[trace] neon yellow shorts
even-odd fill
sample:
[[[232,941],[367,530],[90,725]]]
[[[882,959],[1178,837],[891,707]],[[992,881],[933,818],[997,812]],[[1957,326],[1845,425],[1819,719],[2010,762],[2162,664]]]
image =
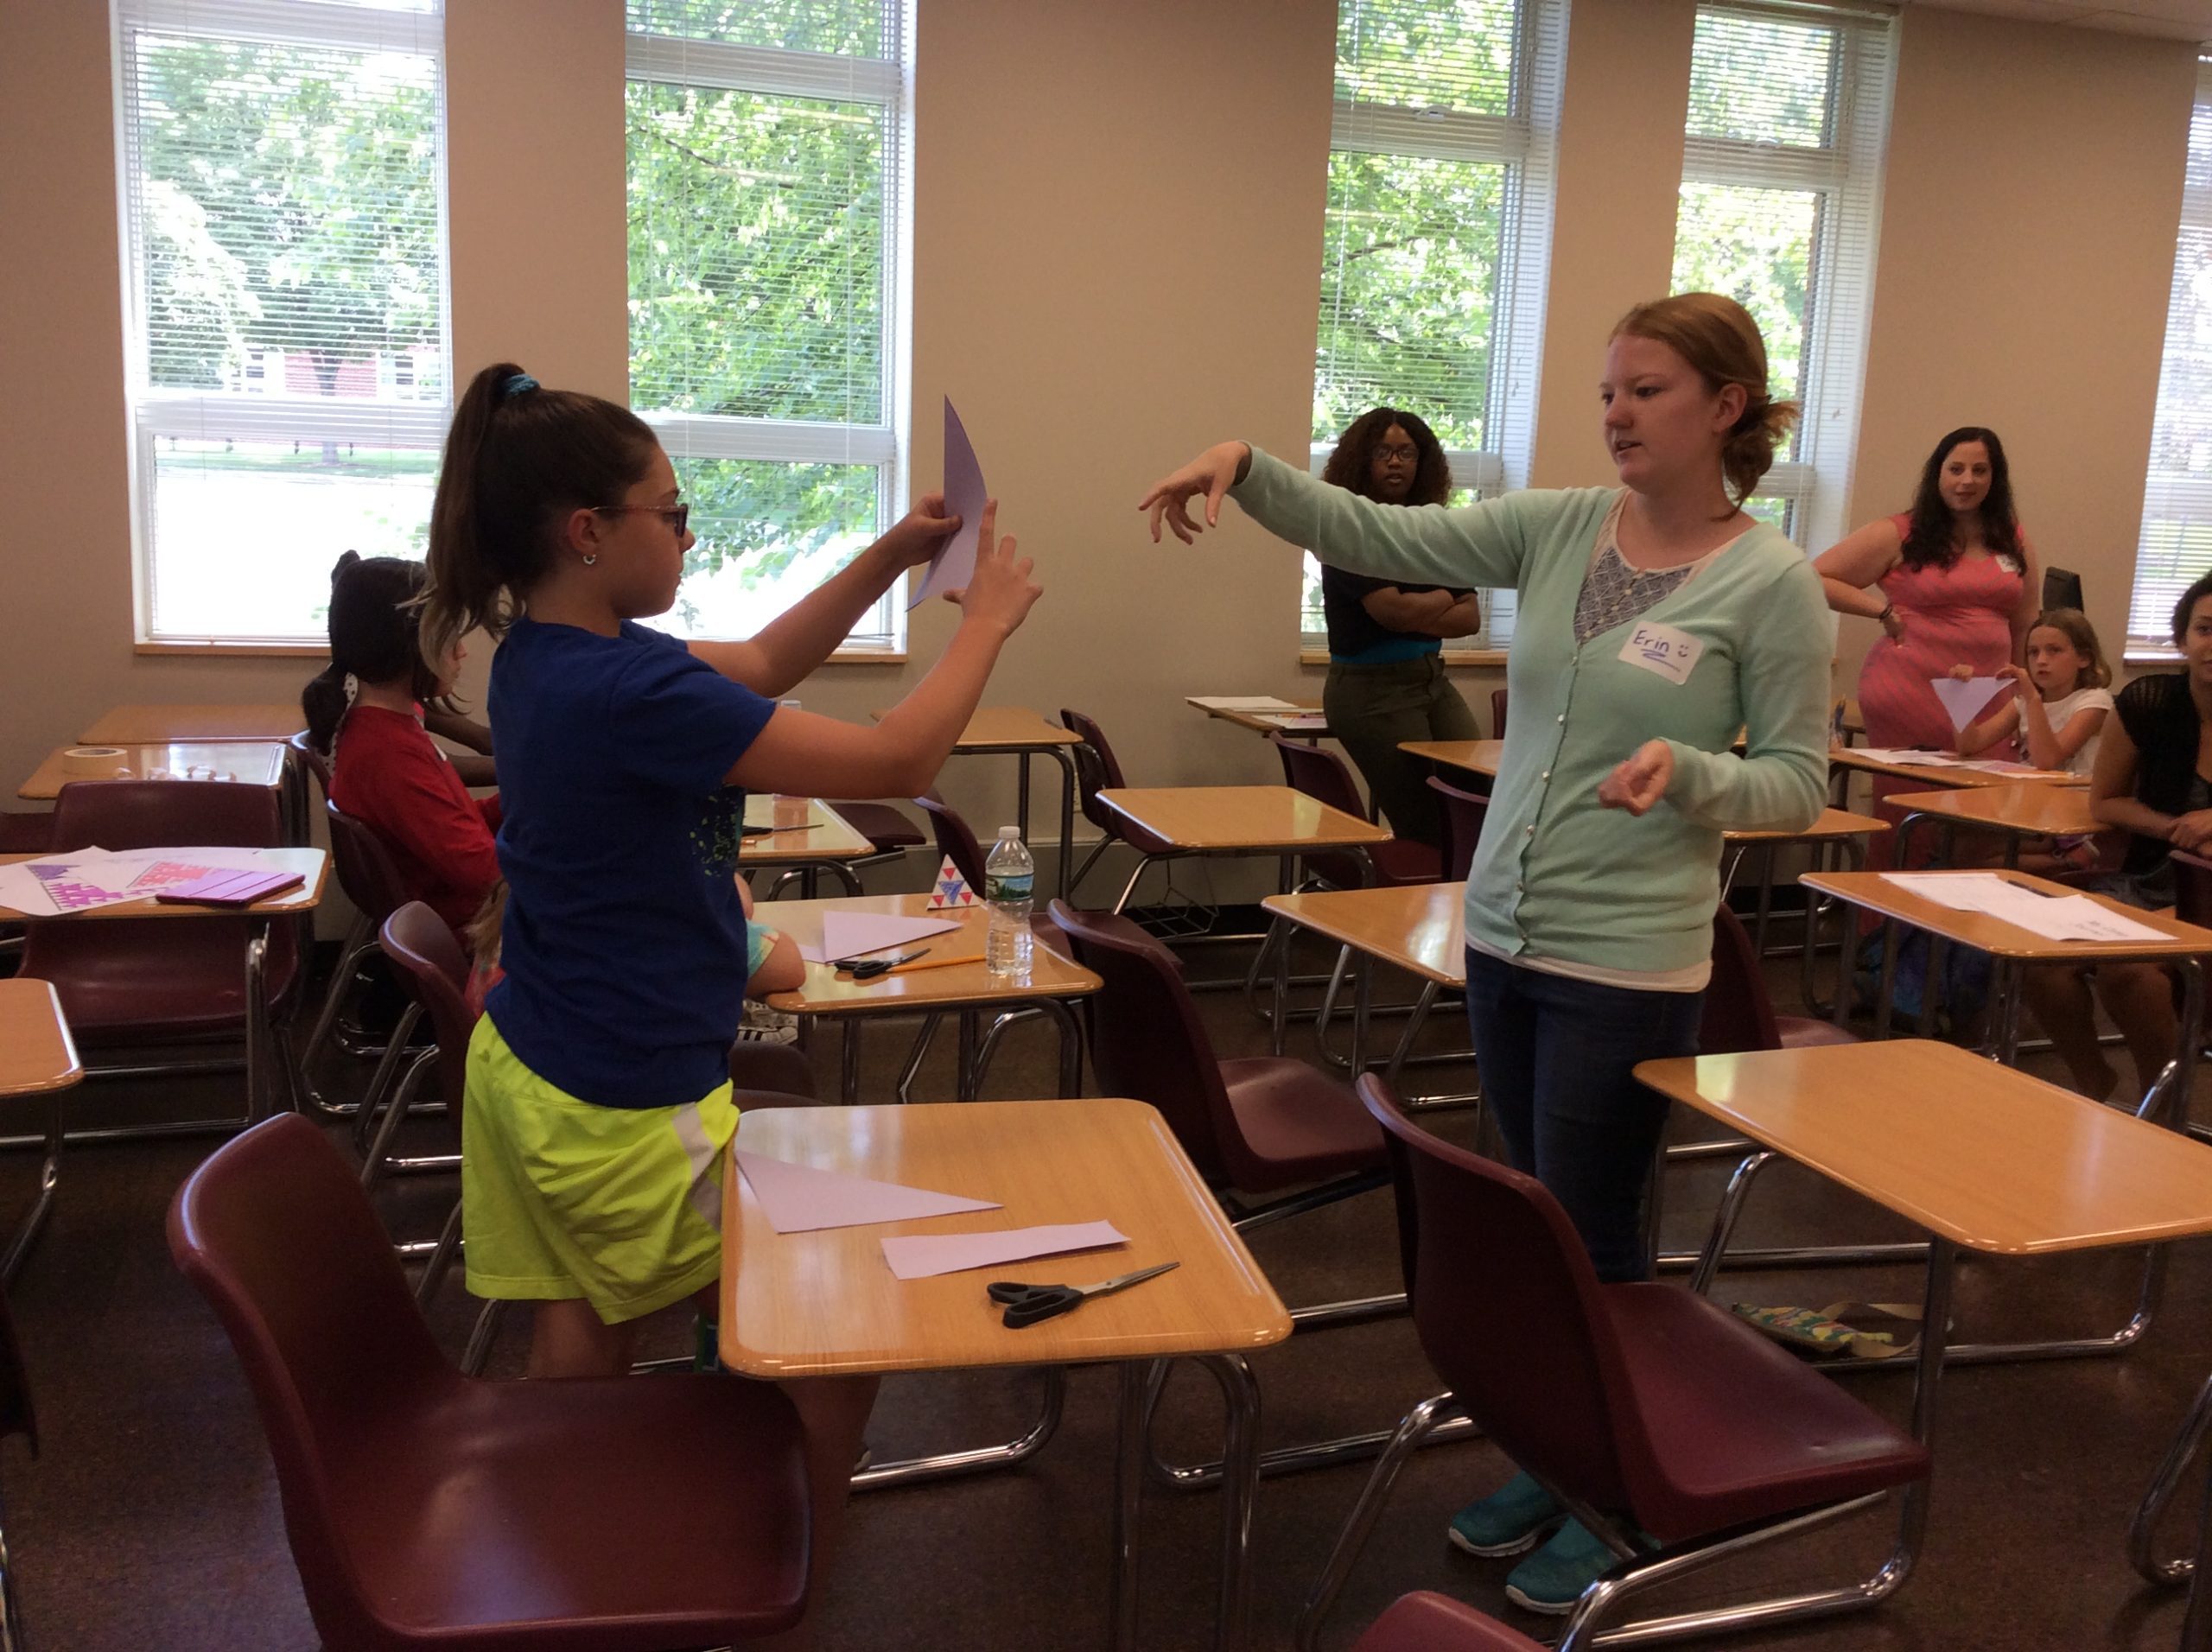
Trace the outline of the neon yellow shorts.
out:
[[[474,1295],[507,1299],[588,1299],[606,1324],[623,1323],[675,1303],[715,1280],[720,1272],[721,1180],[738,1116],[727,1082],[696,1102],[674,1108],[632,1109],[594,1105],[562,1091],[524,1066],[485,1014],[474,1030],[467,1057],[463,1131],[462,1193],[467,1285]]]

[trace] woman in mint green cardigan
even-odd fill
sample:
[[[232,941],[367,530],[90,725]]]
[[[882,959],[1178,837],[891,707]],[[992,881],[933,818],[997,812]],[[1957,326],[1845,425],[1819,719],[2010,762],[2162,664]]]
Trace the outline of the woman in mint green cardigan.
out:
[[[1606,1280],[1647,1277],[1651,1250],[1643,1219],[1668,1105],[1631,1077],[1640,1060],[1694,1053],[1709,962],[1723,830],[1802,830],[1823,809],[1831,628],[1820,581],[1796,545],[1741,511],[1797,412],[1769,397],[1764,343],[1750,315],[1726,296],[1691,293],[1637,307],[1614,329],[1599,385],[1603,435],[1621,487],[1524,492],[1460,508],[1382,506],[1239,442],[1222,443],[1154,486],[1141,505],[1187,543],[1217,521],[1225,496],[1291,545],[1328,544],[1332,562],[1363,575],[1446,586],[1514,588],[1519,601],[1507,673],[1514,713],[1466,893],[1466,1004],[1483,1083],[1510,1160],[1558,1196]],[[1525,1476],[1454,1517],[1452,1541],[1476,1554],[1516,1554],[1561,1518],[1548,1496]],[[1507,1590],[1522,1605],[1563,1612],[1611,1560],[1601,1544],[1571,1520],[1544,1551],[1515,1569]],[[1203,525],[1187,507],[1205,495]]]

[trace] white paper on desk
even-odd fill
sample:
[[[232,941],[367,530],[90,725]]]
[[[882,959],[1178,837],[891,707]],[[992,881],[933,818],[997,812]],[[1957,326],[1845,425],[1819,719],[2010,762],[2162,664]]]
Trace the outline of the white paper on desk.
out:
[[[995,1202],[938,1192],[804,1166],[734,1148],[732,1153],[764,1216],[778,1233],[791,1233],[920,1218],[1002,1208]]]
[[[1294,712],[1288,715],[1262,715],[1262,721],[1285,732],[1322,732],[1327,730],[1328,720],[1325,714],[1305,712]]]
[[[1126,1244],[1128,1239],[1107,1220],[967,1234],[889,1236],[880,1241],[887,1263],[897,1278],[910,1280],[1076,1251]]]
[[[1255,712],[1296,712],[1300,709],[1294,703],[1274,696],[1189,696],[1189,703],[1209,710],[1235,710]]]
[[[2084,895],[2050,897],[1991,874],[1882,874],[1887,881],[1935,903],[1955,910],[1976,912],[2050,939],[2118,942],[2156,942],[2167,938],[2164,932],[2120,914]]]
[[[988,496],[978,459],[949,397],[944,401],[943,491],[946,513],[962,518],[962,526],[947,538],[931,562],[927,575],[909,599],[910,610],[933,595],[964,588],[972,575],[977,554],[982,518]]]
[[[1903,748],[1885,748],[1867,747],[1853,748],[1853,753],[1877,762],[1904,766],[1951,767],[1966,766],[1964,760],[1952,754]]]
[[[1929,679],[1930,684],[1957,732],[1962,731],[1986,712],[1998,695],[2012,692],[2012,685],[2005,679],[1996,677],[1978,677],[1964,680],[1948,677]]]
[[[872,954],[960,927],[957,923],[938,918],[833,910],[822,914],[822,941],[817,945],[800,943],[800,955],[809,962],[819,963]]]

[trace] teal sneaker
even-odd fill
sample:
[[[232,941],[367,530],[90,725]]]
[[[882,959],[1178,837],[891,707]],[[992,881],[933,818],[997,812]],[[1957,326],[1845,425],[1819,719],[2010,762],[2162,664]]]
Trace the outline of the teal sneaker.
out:
[[[1515,1567],[1506,1579],[1505,1592],[1510,1600],[1530,1611],[1561,1616],[1570,1611],[1591,1585],[1619,1562],[1618,1557],[1577,1520],[1568,1519],[1543,1548]]]
[[[1524,1471],[1518,1473],[1497,1491],[1465,1507],[1452,1517],[1448,1528],[1449,1541],[1464,1552],[1484,1558],[1516,1554],[1532,1547],[1565,1516],[1563,1511],[1550,1494]]]

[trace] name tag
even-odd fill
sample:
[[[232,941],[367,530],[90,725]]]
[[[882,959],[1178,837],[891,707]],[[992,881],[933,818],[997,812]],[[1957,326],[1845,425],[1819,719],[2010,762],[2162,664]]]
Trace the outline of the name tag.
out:
[[[1618,656],[1621,660],[1649,670],[1678,685],[1687,680],[1704,647],[1698,639],[1676,627],[1642,621],[1636,625]]]

